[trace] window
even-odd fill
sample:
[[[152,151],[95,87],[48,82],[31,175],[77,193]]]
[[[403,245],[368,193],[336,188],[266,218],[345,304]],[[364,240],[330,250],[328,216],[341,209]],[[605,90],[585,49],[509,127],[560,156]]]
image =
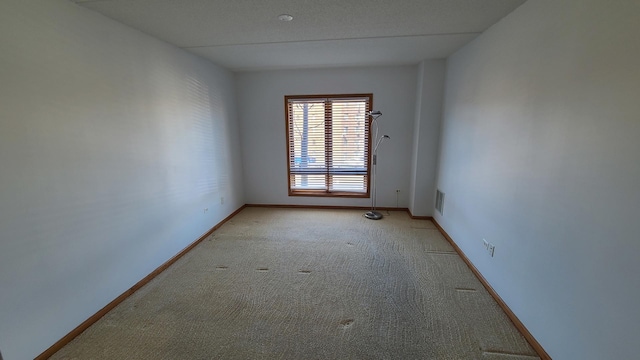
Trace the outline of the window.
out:
[[[369,181],[370,119],[366,113],[372,109],[372,94],[357,94],[355,95],[337,95],[285,96],[289,192],[290,196],[336,196],[369,197]]]

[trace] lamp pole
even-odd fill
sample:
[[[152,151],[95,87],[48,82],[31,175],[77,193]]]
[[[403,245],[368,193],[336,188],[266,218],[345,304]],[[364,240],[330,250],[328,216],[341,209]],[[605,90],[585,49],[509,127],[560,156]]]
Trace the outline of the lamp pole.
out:
[[[379,138],[377,138],[378,131],[377,118],[383,114],[379,111],[371,111],[367,114],[372,117],[371,126],[375,125],[374,140],[377,140],[374,147],[372,157],[373,174],[372,181],[372,195],[371,193],[372,205],[371,210],[365,213],[364,216],[369,219],[374,220],[379,220],[384,216],[379,212],[375,211],[377,192],[376,185],[377,163],[377,152],[378,148],[382,141],[386,139],[390,139],[389,135],[384,135]]]

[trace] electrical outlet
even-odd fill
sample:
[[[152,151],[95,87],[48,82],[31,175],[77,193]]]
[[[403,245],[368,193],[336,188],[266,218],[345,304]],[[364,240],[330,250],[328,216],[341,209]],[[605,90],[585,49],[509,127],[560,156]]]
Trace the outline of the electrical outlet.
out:
[[[224,204],[224,197],[220,197],[220,203],[221,205]]]
[[[400,189],[397,189],[395,190],[397,194],[398,193],[400,192]]]
[[[490,243],[489,242],[488,250],[490,254],[491,257],[495,256],[494,255],[495,247],[495,245],[494,245]]]
[[[482,241],[483,239],[483,244],[486,250],[487,249],[488,251],[489,247],[489,244],[487,240],[483,238]]]

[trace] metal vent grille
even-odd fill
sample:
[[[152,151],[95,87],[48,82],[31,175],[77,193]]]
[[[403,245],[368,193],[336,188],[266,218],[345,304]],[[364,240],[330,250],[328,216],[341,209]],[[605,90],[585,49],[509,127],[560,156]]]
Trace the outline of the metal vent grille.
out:
[[[436,193],[435,208],[442,216],[443,214],[444,202],[444,198],[445,194],[441,191],[438,189],[437,188]]]

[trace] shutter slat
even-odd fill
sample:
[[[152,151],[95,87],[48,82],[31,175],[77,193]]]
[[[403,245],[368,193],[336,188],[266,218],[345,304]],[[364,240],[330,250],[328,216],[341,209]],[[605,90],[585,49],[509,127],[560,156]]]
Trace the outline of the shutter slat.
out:
[[[288,148],[289,156],[290,190],[319,190],[329,192],[368,193],[369,171],[370,121],[366,114],[371,108],[370,96],[347,97],[329,97],[323,98],[308,98],[290,97],[287,102]]]

